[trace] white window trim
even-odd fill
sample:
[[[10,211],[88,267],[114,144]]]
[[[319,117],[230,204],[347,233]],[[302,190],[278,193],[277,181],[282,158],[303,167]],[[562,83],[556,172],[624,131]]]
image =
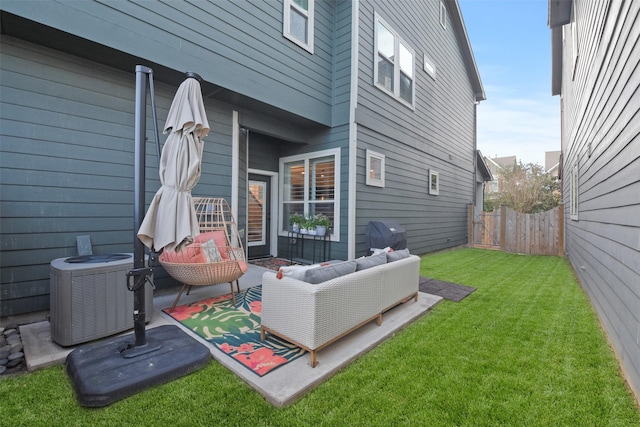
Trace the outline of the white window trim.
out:
[[[429,169],[428,180],[428,184],[429,194],[432,195],[439,195],[439,172]],[[436,179],[436,188],[434,189],[431,184],[432,182],[433,177],[437,178]]]
[[[305,161],[305,171],[308,170],[309,159],[331,156],[334,156],[335,161],[334,172],[335,176],[334,199],[334,219],[332,228],[333,230],[329,240],[339,242],[340,240],[340,186],[341,174],[340,170],[341,158],[341,148],[336,148],[279,158],[279,176],[278,225],[278,232],[280,236],[288,236],[287,230],[281,228],[284,221],[283,215],[284,209],[282,209],[284,193],[284,167],[285,163]],[[308,203],[308,183],[305,179],[305,196],[304,204]],[[303,214],[307,215],[306,210]]]
[[[432,78],[434,80],[436,80],[436,66],[434,62],[425,54],[423,54],[423,59],[424,63],[423,68]]]
[[[578,165],[576,162],[573,166],[570,177],[570,198],[569,202],[570,206],[570,220],[578,220],[579,208],[579,184]]]
[[[385,187],[385,155],[376,152],[368,149],[366,151],[366,185],[380,187]],[[370,174],[371,168],[371,160],[374,158],[380,160],[381,164],[380,173],[381,179],[372,178]]]
[[[398,34],[382,17],[375,13],[374,22],[374,56],[373,60],[374,74],[374,86],[391,96],[411,109],[415,109],[416,78],[415,67],[416,54],[412,47],[404,40]],[[393,78],[394,80],[394,92],[390,91],[384,86],[378,83],[378,39],[377,22],[379,21],[395,36],[394,57],[397,59],[393,62],[394,68]],[[400,73],[401,73],[399,57],[400,43],[411,53],[413,58],[412,63],[412,103],[408,102],[400,96]]]
[[[447,19],[446,8],[443,1],[440,2],[439,13],[439,21],[441,26],[445,29],[446,29],[446,23]]]
[[[309,10],[307,11],[300,9],[300,7],[291,0],[284,0],[283,5],[283,36],[312,54],[314,53],[314,4],[315,0],[308,0],[308,4]],[[291,13],[292,8],[306,16],[308,20],[307,35],[308,43],[306,43],[290,33]]]

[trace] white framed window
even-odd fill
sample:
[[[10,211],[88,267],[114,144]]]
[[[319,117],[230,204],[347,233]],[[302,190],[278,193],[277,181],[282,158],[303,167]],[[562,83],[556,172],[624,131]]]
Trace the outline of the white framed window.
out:
[[[314,4],[315,0],[284,0],[283,9],[283,35],[290,40],[305,49],[311,53],[314,51]]]
[[[439,21],[441,26],[445,29],[446,29],[447,14],[446,13],[446,7],[442,1],[440,2],[439,15]]]
[[[280,205],[279,233],[285,236],[289,223],[289,217],[293,214],[300,214],[306,216],[313,216],[319,214],[325,214],[332,222],[331,239],[337,241],[339,237],[340,189],[340,148],[332,149],[281,158],[279,164],[280,175],[279,192],[281,196]]]
[[[374,81],[375,86],[393,96],[410,107],[414,109],[415,91],[414,75],[415,71],[415,53],[382,18],[375,14],[375,36]]]
[[[368,149],[366,151],[366,185],[381,187],[385,187],[385,155],[376,152]]]
[[[423,68],[432,78],[434,81],[436,78],[436,67],[434,61],[432,61],[425,53],[424,55],[424,63]]]
[[[578,165],[576,162],[573,166],[570,177],[570,220],[578,220],[579,204],[578,193],[579,195],[579,184]]]
[[[439,195],[439,172],[430,169],[429,172],[429,183],[428,181],[429,189],[429,194],[432,195]]]

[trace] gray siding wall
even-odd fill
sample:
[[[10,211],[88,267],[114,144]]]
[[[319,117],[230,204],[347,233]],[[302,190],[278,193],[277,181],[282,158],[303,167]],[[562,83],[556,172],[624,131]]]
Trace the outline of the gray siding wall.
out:
[[[282,1],[251,2],[242,0],[210,1],[188,1],[177,3],[170,1],[51,1],[26,1],[4,0],[1,7],[6,11],[131,55],[179,71],[196,71],[208,82],[326,125],[331,123],[334,10],[335,4],[331,1],[316,1],[315,16],[315,48],[313,56],[282,36],[283,20]]]
[[[0,268],[0,312],[3,316],[47,309],[49,304],[49,264],[52,259],[76,255],[76,236],[90,234],[94,253],[133,252],[133,175],[135,74],[120,71],[3,35],[0,44],[3,58],[0,64],[0,135],[2,139],[0,150],[0,229],[1,245]],[[192,194],[229,198],[232,115],[230,106],[205,98],[208,118],[212,131],[206,139],[201,178]],[[146,198],[149,203],[159,185],[151,111],[148,107],[147,132],[147,167]],[[155,93],[159,124],[161,130],[176,89],[156,81]]]
[[[376,219],[395,219],[407,229],[408,246],[413,253],[422,253],[467,243],[467,204],[473,201],[474,175],[474,121],[475,109],[472,86],[468,77],[457,39],[450,23],[444,29],[439,22],[439,1],[413,2],[402,8],[390,2],[362,0],[360,4],[358,107],[356,118],[358,128],[357,173],[357,205],[356,256],[366,253],[364,234],[368,221]],[[374,13],[378,13],[415,52],[415,111],[374,86]],[[365,185],[366,148],[386,155],[386,186],[382,188]],[[428,195],[428,169],[439,172],[440,196]],[[437,67],[435,80],[423,70],[423,60],[425,53]]]
[[[563,58],[562,96],[563,102],[562,133],[564,203],[566,215],[565,242],[568,257],[597,312],[618,355],[626,375],[636,395],[640,396],[640,112],[640,45],[637,38],[640,25],[640,3],[635,1],[603,0],[574,1],[573,18],[575,22],[577,39],[574,44],[571,24],[566,25]],[[577,163],[579,176],[578,197],[578,220],[570,219],[571,170]],[[574,53],[573,46],[577,44],[578,50],[577,67],[573,70]]]

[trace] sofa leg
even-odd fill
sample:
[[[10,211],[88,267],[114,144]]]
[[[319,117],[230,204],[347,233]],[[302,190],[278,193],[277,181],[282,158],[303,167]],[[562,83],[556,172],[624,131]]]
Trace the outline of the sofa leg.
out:
[[[418,300],[418,294],[416,291],[414,299],[416,303]]]
[[[376,322],[377,326],[381,326],[382,322],[382,313],[379,313],[377,317]]]
[[[316,350],[310,350],[310,357],[311,359],[310,364],[312,368],[315,368],[317,364],[316,354]]]
[[[266,336],[264,328],[261,325],[260,331],[261,341],[264,341],[265,339],[265,334]]]

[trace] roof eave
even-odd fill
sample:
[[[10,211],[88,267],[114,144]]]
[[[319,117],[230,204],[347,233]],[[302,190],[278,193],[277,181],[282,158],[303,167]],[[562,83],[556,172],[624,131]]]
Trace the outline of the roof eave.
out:
[[[486,96],[469,39],[459,5],[458,0],[447,0],[446,3],[448,7],[452,24],[456,33],[457,33],[461,42],[462,52],[465,62],[468,74],[473,88],[475,101],[477,102],[486,100]]]

